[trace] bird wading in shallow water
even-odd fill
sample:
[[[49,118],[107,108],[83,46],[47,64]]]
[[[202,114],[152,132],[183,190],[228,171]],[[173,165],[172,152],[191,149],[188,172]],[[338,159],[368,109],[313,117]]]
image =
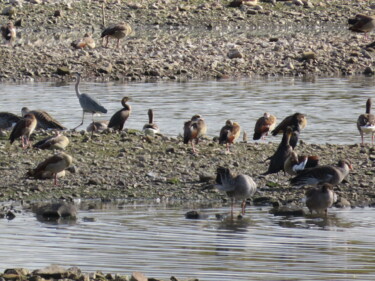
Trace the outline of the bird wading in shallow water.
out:
[[[241,174],[236,176],[233,176],[228,168],[218,167],[217,169],[216,182],[215,186],[218,190],[226,192],[228,196],[231,200],[231,215],[233,218],[234,201],[237,199],[242,200],[241,209],[241,214],[244,215],[246,207],[246,200],[254,195],[257,189],[257,185],[250,176]]]
[[[336,194],[335,194],[333,189],[333,185],[326,183],[316,188],[311,188],[307,190],[305,194],[306,196],[306,205],[308,208],[311,214],[312,214],[314,210],[317,214],[319,214],[323,211],[326,217],[327,215],[327,209],[329,208],[336,202],[337,198]]]
[[[107,113],[107,109],[102,106],[98,101],[89,95],[84,93],[80,93],[79,89],[79,85],[81,77],[81,73],[76,73],[77,80],[75,86],[75,88],[76,94],[79,100],[79,102],[83,112],[82,121],[78,126],[73,129],[74,130],[83,125],[85,113],[91,113],[92,115],[92,122],[94,122],[94,117],[93,119],[94,114],[99,113]]]
[[[276,123],[277,120],[275,116],[268,113],[264,113],[264,115],[258,119],[255,125],[254,131],[253,140],[257,140],[262,139],[263,141],[268,134],[268,132],[272,131],[275,127]]]
[[[69,155],[63,152],[61,152],[48,158],[42,162],[38,164],[38,165],[35,169],[31,170],[27,173],[27,175],[35,178],[44,178],[45,174],[49,173],[53,174],[54,180],[54,185],[57,185],[57,174],[63,171],[69,167],[72,163],[73,159],[72,156]]]
[[[11,144],[17,139],[21,137],[22,146],[24,149],[31,145],[30,140],[30,136],[33,132],[35,129],[37,125],[37,121],[34,115],[30,113],[27,113],[23,118],[19,120],[13,129],[10,135],[9,139]]]
[[[227,120],[225,126],[221,129],[219,137],[219,144],[226,144],[226,152],[230,154],[230,145],[234,143],[236,139],[240,136],[241,130],[241,129],[240,125],[236,122],[232,122],[231,120]]]
[[[108,125],[108,128],[111,128],[115,130],[121,131],[123,128],[126,121],[129,117],[131,113],[131,106],[128,104],[126,103],[130,100],[129,99],[128,97],[123,97],[121,101],[123,108],[116,112],[111,118]]]
[[[297,173],[297,176],[291,179],[290,181],[293,186],[316,185],[326,183],[333,184],[331,185],[336,185],[340,183],[347,177],[349,173],[353,168],[349,160],[343,159],[338,161],[338,165],[336,166],[327,165],[323,166],[318,166],[313,168],[305,169]]]
[[[184,138],[183,140],[184,144],[189,144],[187,143],[191,142],[194,155],[195,154],[197,154],[197,149],[196,151],[194,141],[197,145],[199,141],[199,138],[206,134],[207,128],[204,119],[198,114],[199,115],[194,115],[191,119],[191,120],[185,122],[184,125]]]
[[[375,115],[371,114],[371,108],[372,102],[371,98],[369,98],[366,103],[366,113],[359,116],[357,120],[357,127],[359,131],[361,138],[361,145],[364,146],[364,133],[373,135],[372,136],[372,145],[374,145],[375,124]]]

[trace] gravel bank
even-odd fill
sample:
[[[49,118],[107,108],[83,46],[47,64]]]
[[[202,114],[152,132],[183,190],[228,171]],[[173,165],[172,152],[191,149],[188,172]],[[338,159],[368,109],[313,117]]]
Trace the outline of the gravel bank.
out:
[[[61,1],[42,1],[46,4],[34,4],[22,1],[22,6],[15,5],[10,9],[8,4],[0,2],[1,22],[6,23],[10,18],[19,24],[18,37],[12,46],[1,44],[0,68],[0,81],[15,80],[51,80],[70,79],[69,72],[80,71],[86,77],[93,80],[172,80],[183,81],[191,79],[202,79],[280,75],[294,76],[309,75],[332,76],[373,73],[373,50],[364,48],[370,41],[363,40],[363,35],[353,34],[348,31],[347,19],[358,13],[372,14],[372,7],[365,1],[354,0],[350,1],[335,0],[331,1],[261,1],[255,6],[228,7],[229,1],[197,1],[148,0],[141,2],[107,1],[105,10],[106,18],[106,25],[124,20],[132,25],[134,31],[127,39],[121,40],[120,49],[115,48],[113,40],[108,49],[101,46],[100,37],[102,29],[102,4],[98,1],[76,1],[66,4]],[[92,32],[97,45],[95,49],[74,49],[70,44],[75,40],[83,37],[85,32]]]

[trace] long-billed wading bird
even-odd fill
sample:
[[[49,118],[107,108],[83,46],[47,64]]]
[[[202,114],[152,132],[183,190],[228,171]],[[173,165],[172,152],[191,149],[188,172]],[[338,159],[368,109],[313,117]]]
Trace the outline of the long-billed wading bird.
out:
[[[361,145],[364,146],[364,133],[373,135],[372,136],[372,145],[374,145],[375,124],[375,115],[371,113],[371,108],[372,102],[371,98],[369,98],[366,103],[366,113],[359,116],[357,120],[357,127],[359,131],[361,138]]]
[[[154,124],[154,119],[153,110],[151,109],[148,110],[148,115],[149,119],[148,123],[144,125],[142,131],[147,135],[155,135],[155,134],[160,132],[160,130],[157,124],[155,122]]]
[[[48,158],[42,162],[38,164],[38,166],[34,169],[30,170],[27,174],[29,176],[36,178],[43,178],[43,175],[47,172],[52,173],[54,176],[54,185],[57,185],[57,174],[68,168],[72,163],[73,159],[72,156],[69,155],[63,152],[61,152]]]
[[[128,104],[126,103],[129,101],[129,97],[123,97],[121,101],[123,108],[116,112],[111,118],[108,125],[108,128],[111,128],[115,130],[121,131],[123,128],[126,121],[129,117],[131,113],[131,106]]]
[[[30,109],[26,107],[22,107],[21,112],[22,116],[24,116],[28,113],[30,113],[34,115],[37,120],[37,125],[36,129],[42,129],[47,130],[49,129],[64,130],[66,129],[62,124],[45,111],[41,110],[28,110]]]
[[[237,199],[242,200],[241,209],[241,214],[244,215],[246,207],[246,200],[254,195],[257,189],[257,185],[250,176],[241,174],[234,176],[231,174],[229,168],[219,167],[217,169],[216,182],[215,186],[218,190],[226,192],[228,196],[231,200],[231,215],[233,218],[234,201]]]
[[[340,183],[347,177],[349,173],[353,168],[350,161],[345,159],[338,160],[338,165],[336,166],[327,165],[314,167],[314,168],[305,169],[297,173],[297,176],[289,180],[293,186],[316,185],[320,184],[327,183],[334,185],[336,185]]]
[[[30,140],[30,136],[33,132],[37,125],[37,121],[34,115],[30,113],[27,113],[23,118],[19,120],[13,129],[10,135],[9,139],[11,144],[17,139],[21,137],[22,147],[26,148],[31,145]]]
[[[79,100],[80,105],[83,111],[82,121],[78,126],[73,129],[74,130],[83,125],[85,113],[91,113],[92,115],[92,122],[94,122],[94,114],[99,113],[107,113],[107,109],[102,106],[98,101],[89,95],[84,93],[80,93],[79,89],[79,85],[81,77],[81,74],[77,72],[76,74],[77,78],[76,85],[75,83],[75,88],[76,94]]]
[[[257,140],[262,139],[263,141],[270,131],[271,131],[275,128],[276,122],[277,120],[275,116],[270,114],[266,112],[263,116],[258,119],[255,125],[254,129],[253,140]]]
[[[192,117],[191,120],[185,122],[184,125],[184,138],[183,140],[184,144],[189,144],[187,143],[191,142],[193,151],[193,154],[197,154],[197,151],[194,144],[198,144],[199,140],[199,138],[206,134],[207,128],[206,124],[204,120],[201,115],[197,114]]]
[[[333,185],[332,185],[328,183],[325,183],[319,187],[314,187],[307,190],[305,194],[306,196],[306,205],[308,208],[311,214],[312,214],[314,210],[317,214],[319,214],[323,211],[326,217],[328,212],[327,209],[330,207],[336,202],[337,198],[337,197],[333,189]]]
[[[119,48],[119,43],[120,39],[125,37],[131,34],[132,30],[132,28],[129,24],[124,22],[120,22],[120,23],[112,25],[103,30],[102,35],[101,33],[101,38],[103,38],[103,44],[105,39],[106,41],[105,46],[103,47],[107,47],[109,42],[109,37],[117,39],[117,48]]]
[[[230,145],[234,143],[236,139],[240,136],[241,130],[241,129],[240,125],[236,122],[232,122],[231,120],[227,120],[225,126],[223,126],[220,132],[219,139],[219,144],[226,144],[226,152],[230,154]]]

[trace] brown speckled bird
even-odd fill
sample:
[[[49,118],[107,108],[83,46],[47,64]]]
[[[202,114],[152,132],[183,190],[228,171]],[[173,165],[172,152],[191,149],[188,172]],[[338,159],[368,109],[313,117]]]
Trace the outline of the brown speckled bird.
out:
[[[35,129],[37,125],[37,120],[33,114],[29,113],[19,120],[13,129],[9,138],[11,145],[16,139],[21,138],[22,146],[24,148],[26,148],[31,145],[30,140],[30,136],[33,132]]]
[[[371,114],[371,108],[372,102],[371,98],[369,98],[366,103],[366,113],[359,116],[357,120],[357,127],[360,133],[361,139],[361,145],[364,146],[364,133],[367,133],[372,135],[372,145],[374,145],[375,124],[375,115]]]
[[[207,128],[207,127],[203,118],[198,114],[199,115],[194,115],[191,119],[191,120],[185,122],[184,125],[184,141],[183,139],[184,144],[189,144],[187,143],[191,142],[194,155],[195,154],[197,154],[197,150],[195,148],[194,141],[197,145],[199,141],[199,138],[206,134]]]
[[[268,133],[274,129],[276,125],[277,120],[275,116],[270,114],[266,112],[263,116],[258,119],[255,125],[254,131],[253,140],[257,140],[262,139],[263,141],[268,134]]]
[[[132,28],[128,23],[122,22],[121,23],[113,25],[110,26],[103,31],[100,37],[106,40],[105,48],[106,47],[108,46],[109,39],[110,37],[113,38],[117,39],[117,48],[119,48],[119,43],[120,39],[125,37],[131,34],[132,30]]]
[[[47,130],[49,129],[64,130],[66,129],[60,122],[53,118],[50,114],[45,111],[41,110],[30,110],[26,107],[23,107],[21,110],[22,117],[29,113],[33,114],[37,120],[37,125],[36,129],[42,129]]]
[[[232,122],[231,120],[227,120],[225,126],[223,126],[220,132],[219,139],[219,144],[226,144],[226,150],[228,154],[230,151],[230,145],[234,143],[236,139],[240,136],[241,130],[241,129],[240,125],[236,122]]]

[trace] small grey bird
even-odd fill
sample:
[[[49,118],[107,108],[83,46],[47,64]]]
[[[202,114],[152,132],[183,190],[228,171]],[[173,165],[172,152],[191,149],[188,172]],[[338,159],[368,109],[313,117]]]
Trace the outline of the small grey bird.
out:
[[[306,206],[308,207],[311,214],[314,210],[317,214],[319,214],[323,211],[327,217],[327,209],[333,205],[333,204],[337,199],[337,197],[333,189],[333,185],[326,183],[321,186],[317,188],[311,188],[305,193],[306,197]]]

